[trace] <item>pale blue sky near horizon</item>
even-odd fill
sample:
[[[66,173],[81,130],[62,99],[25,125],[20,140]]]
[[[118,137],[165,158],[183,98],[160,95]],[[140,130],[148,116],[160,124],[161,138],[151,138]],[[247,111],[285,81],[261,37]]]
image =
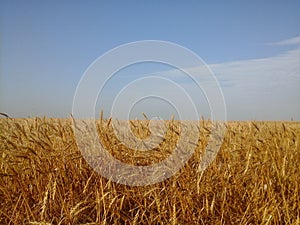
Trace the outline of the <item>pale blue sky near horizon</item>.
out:
[[[35,116],[68,117],[72,110],[72,104],[76,87],[84,72],[93,61],[106,52],[122,44],[143,40],[162,40],[176,43],[190,49],[202,58],[210,67],[220,82],[224,94],[228,120],[300,120],[300,1],[227,1],[226,4],[220,1],[209,1],[205,3],[200,1],[0,1],[0,112],[4,112],[13,117],[31,117]],[[109,110],[111,103],[121,86],[138,78],[140,74],[154,73],[159,74],[164,67],[147,65],[123,71],[123,83],[118,77],[110,83],[98,107]],[[174,114],[174,107],[156,99],[152,105],[148,100],[132,111],[138,114],[143,111],[151,115],[160,115],[167,118],[170,114]],[[193,100],[201,113],[209,117],[208,106],[205,112],[201,112],[202,97],[194,95],[193,89],[187,88],[185,79],[178,79],[178,84],[190,91]],[[157,109],[153,109],[153,105],[158,104]],[[135,74],[135,76],[125,76],[129,74]]]

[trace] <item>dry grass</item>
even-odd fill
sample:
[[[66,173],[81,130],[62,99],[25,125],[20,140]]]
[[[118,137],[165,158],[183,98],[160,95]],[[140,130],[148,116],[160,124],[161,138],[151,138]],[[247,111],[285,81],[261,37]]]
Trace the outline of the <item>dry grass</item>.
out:
[[[7,119],[0,119],[0,224],[62,224],[206,224],[300,224],[300,189],[299,185],[300,177],[300,122],[231,122],[226,125],[227,129],[223,144],[215,160],[208,169],[201,173],[198,172],[199,162],[210,133],[210,123],[206,121],[198,122],[201,135],[195,153],[186,166],[174,176],[163,182],[148,186],[132,187],[114,183],[94,172],[85,161],[77,147],[70,119],[48,119],[44,118],[24,119]],[[102,142],[117,159],[136,165],[143,165],[159,161],[170,154],[178,138],[176,122],[169,121],[169,128],[162,143],[154,151],[147,153],[128,149],[116,140],[109,120],[102,120],[98,125]],[[133,132],[143,137],[148,137],[147,122],[131,121]]]

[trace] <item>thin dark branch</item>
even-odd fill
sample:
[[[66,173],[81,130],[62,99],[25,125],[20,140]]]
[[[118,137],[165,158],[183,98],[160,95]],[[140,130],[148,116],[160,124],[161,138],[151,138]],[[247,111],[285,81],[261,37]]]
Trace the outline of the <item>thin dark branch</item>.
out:
[[[10,118],[7,114],[0,112],[0,116],[1,115],[7,118]]]

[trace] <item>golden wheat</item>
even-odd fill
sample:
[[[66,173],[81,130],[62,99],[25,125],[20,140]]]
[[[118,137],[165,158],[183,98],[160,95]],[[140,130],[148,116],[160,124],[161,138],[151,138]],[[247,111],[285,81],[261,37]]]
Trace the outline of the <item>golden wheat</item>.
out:
[[[299,146],[300,136],[300,122],[230,122],[226,124],[227,130],[220,150],[215,160],[205,171],[199,172],[198,168],[202,154],[208,142],[212,124],[208,121],[202,120],[197,123],[200,135],[194,154],[185,166],[172,177],[155,185],[132,187],[114,183],[96,173],[86,162],[76,144],[71,119],[52,119],[42,118],[20,119],[2,118],[0,124],[0,224],[159,224],[300,224],[300,189],[299,185],[300,175],[300,150]],[[146,165],[160,161],[169,156],[176,145],[180,131],[178,121],[166,121],[168,128],[160,144],[151,151],[139,151],[128,148],[115,137],[111,119],[105,120],[102,115],[97,125],[101,142],[115,158],[134,165]],[[133,134],[146,139],[149,135],[147,115],[144,121],[131,121],[130,124]]]

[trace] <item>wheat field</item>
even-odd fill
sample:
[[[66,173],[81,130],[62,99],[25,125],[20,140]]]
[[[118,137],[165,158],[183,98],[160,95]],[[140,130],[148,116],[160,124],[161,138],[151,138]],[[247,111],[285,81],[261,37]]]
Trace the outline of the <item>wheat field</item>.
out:
[[[161,182],[152,185],[131,187],[113,182],[95,172],[85,160],[77,146],[72,126],[72,119],[31,118],[25,119],[2,118],[0,122],[0,224],[37,224],[41,225],[62,224],[173,224],[300,224],[300,145],[300,122],[228,122],[223,142],[215,159],[205,171],[199,171],[198,167],[212,129],[210,121],[202,120],[196,123],[201,134],[194,153],[185,166],[173,176]],[[110,119],[98,119],[97,126],[101,142],[115,158],[134,165],[144,165],[157,162],[171,154],[178,139],[178,121],[166,121],[168,127],[163,140],[153,151],[143,152],[127,148],[115,136]],[[133,133],[141,138],[145,138],[149,133],[146,120],[130,121]]]

